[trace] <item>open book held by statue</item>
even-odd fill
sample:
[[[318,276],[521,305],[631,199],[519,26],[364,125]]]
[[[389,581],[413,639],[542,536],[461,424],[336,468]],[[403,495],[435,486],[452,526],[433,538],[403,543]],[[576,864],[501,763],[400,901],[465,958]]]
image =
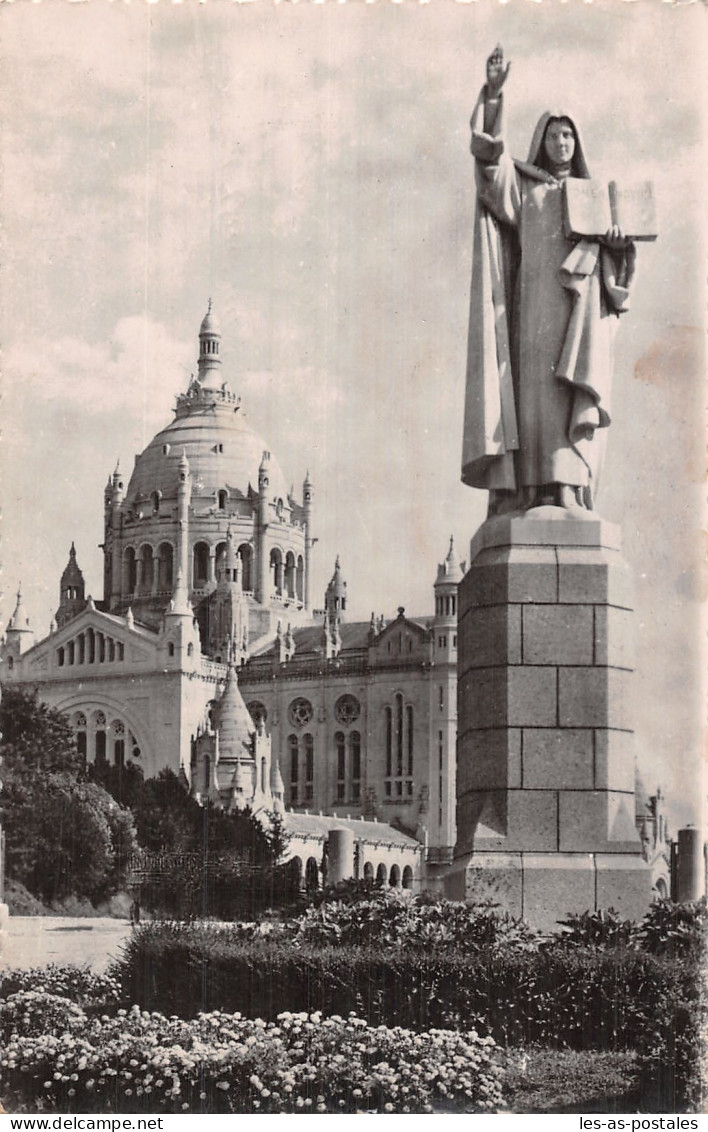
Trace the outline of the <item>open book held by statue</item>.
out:
[[[577,119],[562,107],[544,113],[537,124],[526,161],[511,159],[504,139],[504,84],[510,71],[498,46],[487,61],[487,80],[480,93],[471,121],[477,193],[470,312],[462,477],[466,484],[489,491],[489,515],[527,510],[545,504],[578,510],[593,510],[599,480],[606,430],[610,423],[614,336],[619,316],[629,309],[637,252],[632,237],[654,238],[653,189],[644,233],[627,233],[617,224],[610,224],[601,235],[568,234],[568,205],[564,188],[567,178],[592,184]]]

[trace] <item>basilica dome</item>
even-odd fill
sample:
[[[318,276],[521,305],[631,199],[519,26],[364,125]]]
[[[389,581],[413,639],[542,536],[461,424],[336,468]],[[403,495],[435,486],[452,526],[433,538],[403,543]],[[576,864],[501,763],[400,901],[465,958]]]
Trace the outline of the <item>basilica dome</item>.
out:
[[[176,499],[179,476],[179,462],[184,451],[190,466],[193,497],[217,498],[219,491],[227,490],[229,498],[248,497],[249,489],[258,494],[259,472],[267,447],[262,439],[247,423],[239,399],[230,390],[221,370],[220,344],[221,334],[210,302],[199,331],[198,375],[193,376],[187,393],[177,397],[175,420],[158,434],[137,459],[127,492],[128,504],[135,505],[158,494],[160,499]],[[276,461],[269,455],[267,461],[268,489],[265,496],[269,502],[288,501],[287,483]]]
[[[184,415],[179,409],[177,418],[157,435],[137,459],[127,492],[127,500],[131,503],[150,498],[157,491],[163,499],[176,499],[179,476],[179,462],[184,451],[189,462],[193,497],[216,497],[220,490],[227,489],[231,498],[235,495],[247,497],[250,489],[257,494],[260,468],[267,446],[263,440],[248,424],[239,406],[210,398],[205,405],[203,397],[199,397]],[[288,500],[288,488],[284,475],[272,455],[268,461],[268,500]]]

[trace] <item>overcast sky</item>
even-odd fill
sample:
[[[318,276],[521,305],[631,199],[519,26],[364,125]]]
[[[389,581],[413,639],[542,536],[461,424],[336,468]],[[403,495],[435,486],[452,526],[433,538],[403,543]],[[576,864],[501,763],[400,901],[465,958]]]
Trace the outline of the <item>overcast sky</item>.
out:
[[[534,122],[547,106],[562,103],[578,116],[592,175],[654,179],[659,203],[661,240],[641,247],[636,299],[619,327],[612,428],[598,510],[622,527],[625,551],[637,579],[637,744],[649,788],[662,780],[681,821],[697,816],[701,740],[703,445],[704,210],[706,9],[701,4],[496,2],[236,3],[229,0],[157,4],[21,2],[0,5],[3,105],[2,156],[3,582],[2,625],[6,625],[20,578],[35,628],[46,632],[72,538],[91,593],[102,597],[103,486],[118,457],[129,474],[135,455],[166,422],[196,363],[198,327],[211,294],[221,323],[225,374],[298,495],[308,468],[316,491],[316,601],[340,552],[353,615],[431,612],[435,570],[453,532],[462,558],[487,506],[484,495],[460,485],[459,472],[474,198],[468,123],[490,49],[500,40],[513,64],[507,90],[510,149],[525,159]]]

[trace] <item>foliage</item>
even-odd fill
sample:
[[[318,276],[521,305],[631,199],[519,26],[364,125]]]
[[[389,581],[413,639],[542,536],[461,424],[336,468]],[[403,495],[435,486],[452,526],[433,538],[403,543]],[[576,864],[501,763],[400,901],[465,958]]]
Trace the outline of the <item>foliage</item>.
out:
[[[40,783],[37,776],[29,776],[23,780],[18,774],[6,781],[3,797],[4,822],[7,839],[7,862],[9,872],[33,893],[48,902],[61,899],[71,894],[99,901],[120,887],[128,858],[136,846],[135,833],[130,813],[120,808],[106,792],[94,784],[78,781],[67,772],[44,775]]]
[[[137,844],[131,814],[117,805],[104,789],[83,780],[81,762],[67,718],[39,701],[36,694],[17,688],[5,688],[0,706],[1,753],[3,760],[3,822],[6,832],[7,874],[27,886],[30,892],[48,902],[74,895],[99,900],[117,891],[122,883],[126,862]]]
[[[0,1029],[7,1033],[0,1069],[5,1098],[60,1112],[253,1112],[257,1113],[430,1112],[445,1106],[461,1111],[494,1111],[500,1103],[502,1071],[494,1059],[494,1043],[471,1032],[460,1034],[441,1030],[417,1035],[403,1029],[372,1028],[356,1016],[323,1018],[320,1014],[281,1013],[273,1024],[214,1011],[187,1022],[134,1008],[90,1020],[75,1004],[41,992],[23,991],[0,1006]],[[42,1033],[36,1024],[43,1005],[50,1023]]]
[[[309,944],[327,946],[352,945],[423,950],[427,951],[459,949],[468,953],[493,951],[504,947],[531,948],[537,946],[538,938],[523,922],[497,910],[491,902],[475,905],[449,901],[433,895],[415,896],[385,888],[373,891],[365,888],[346,891],[342,900],[323,901],[308,908],[300,919],[298,939]]]
[[[288,929],[276,928],[266,932],[229,925],[192,924],[188,926],[153,923],[142,926],[128,941],[118,975],[122,980],[124,998],[164,1012],[189,1017],[204,1009],[223,1008],[272,1019],[283,1009],[345,1014],[353,1010],[372,1024],[401,1025],[414,1029],[482,1027],[500,1043],[539,1042],[583,1048],[614,1049],[633,1048],[656,1001],[674,1001],[680,993],[683,970],[663,958],[630,951],[591,952],[586,949],[522,950],[512,947],[473,951],[414,948],[407,950],[340,943],[329,947],[288,938]]]
[[[587,947],[606,949],[629,947],[656,955],[697,958],[705,953],[708,942],[708,910],[705,899],[692,903],[678,904],[666,899],[654,901],[640,924],[630,920],[623,920],[614,909],[569,916],[562,924],[566,930],[553,937],[552,946]]]
[[[111,792],[112,796],[129,806],[134,816],[140,848],[150,856],[130,879],[139,894],[140,904],[159,914],[184,919],[210,915],[229,919],[260,914],[266,907],[292,899],[288,870],[276,864],[287,842],[281,819],[273,814],[267,827],[247,809],[228,813],[213,804],[201,805],[188,793],[179,777],[166,768],[156,778],[144,780],[141,771],[133,763],[121,768],[101,763],[88,768],[92,780]]]
[[[16,969],[0,971],[0,997],[5,999],[20,992],[33,991],[61,997],[77,1004],[90,1013],[120,1006],[120,983],[115,977],[107,973],[99,973],[86,966],[50,964],[42,968]]]
[[[0,705],[0,754],[3,759],[3,778],[5,782],[17,774],[24,776],[42,775],[67,772],[76,776],[80,773],[84,761],[78,752],[72,730],[66,717],[60,712],[41,703],[36,692],[10,686],[3,689]]]
[[[554,935],[554,944],[572,947],[593,947],[603,949],[633,946],[636,938],[636,923],[631,920],[623,920],[615,910],[611,909],[592,912],[586,911],[581,914],[572,914],[560,924],[568,930]]]
[[[637,1042],[643,1091],[655,1097],[654,1106],[657,1110],[679,1111],[686,1110],[705,1112],[706,1092],[708,1085],[708,976],[703,955],[675,960],[667,952],[661,959],[683,973],[672,994],[659,993],[653,1003],[646,1003],[643,1024]]]
[[[708,943],[708,909],[705,898],[697,902],[678,904],[668,900],[660,900],[653,903],[638,929],[637,938],[639,947],[653,954],[677,957],[689,956],[698,959],[706,954]]]

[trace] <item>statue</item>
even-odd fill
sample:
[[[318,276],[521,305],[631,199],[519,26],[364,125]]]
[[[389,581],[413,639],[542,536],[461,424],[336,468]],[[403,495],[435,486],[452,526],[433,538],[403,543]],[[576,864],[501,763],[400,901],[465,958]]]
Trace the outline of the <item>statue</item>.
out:
[[[464,431],[462,482],[489,491],[489,515],[522,511],[545,504],[591,511],[596,494],[607,428],[611,420],[610,397],[616,317],[628,309],[636,258],[635,244],[616,224],[599,237],[577,239],[564,234],[563,185],[566,178],[590,178],[577,121],[564,108],[543,114],[534,132],[527,162],[512,160],[506,149],[503,130],[503,86],[510,71],[499,46],[487,60],[487,77],[471,119],[477,190]]]

